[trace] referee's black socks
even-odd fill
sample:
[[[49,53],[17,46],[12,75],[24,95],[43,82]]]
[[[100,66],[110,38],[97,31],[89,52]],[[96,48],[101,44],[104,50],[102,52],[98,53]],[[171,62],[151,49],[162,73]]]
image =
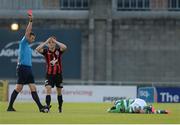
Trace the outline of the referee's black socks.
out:
[[[11,95],[10,102],[9,103],[9,107],[12,108],[13,106],[13,104],[16,98],[19,93],[20,92],[18,92],[15,90],[14,90]]]
[[[32,97],[34,101],[35,101],[39,108],[39,109],[43,108],[43,107],[40,101],[36,91],[32,91],[34,92],[31,92]]]

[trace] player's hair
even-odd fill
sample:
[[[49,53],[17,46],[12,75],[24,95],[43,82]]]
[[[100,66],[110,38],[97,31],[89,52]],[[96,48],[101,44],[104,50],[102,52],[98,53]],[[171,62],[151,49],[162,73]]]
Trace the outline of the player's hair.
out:
[[[31,35],[36,36],[35,33],[31,32],[30,35],[31,37]]]
[[[54,38],[56,41],[56,37],[54,36],[51,37]]]

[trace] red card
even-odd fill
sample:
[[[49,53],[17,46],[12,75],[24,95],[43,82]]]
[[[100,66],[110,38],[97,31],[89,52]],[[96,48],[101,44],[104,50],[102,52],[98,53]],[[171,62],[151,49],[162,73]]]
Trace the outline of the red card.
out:
[[[32,16],[32,9],[29,9],[27,12],[27,14]]]

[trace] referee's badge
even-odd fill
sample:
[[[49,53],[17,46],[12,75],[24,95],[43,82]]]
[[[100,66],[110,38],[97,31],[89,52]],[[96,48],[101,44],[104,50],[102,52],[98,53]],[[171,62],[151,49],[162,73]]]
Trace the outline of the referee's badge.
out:
[[[56,50],[55,54],[58,56],[59,54],[60,53]]]

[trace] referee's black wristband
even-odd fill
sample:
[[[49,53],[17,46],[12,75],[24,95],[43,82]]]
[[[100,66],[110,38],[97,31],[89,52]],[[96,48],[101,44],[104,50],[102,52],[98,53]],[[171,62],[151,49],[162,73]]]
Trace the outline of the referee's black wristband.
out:
[[[32,18],[31,20],[28,21],[31,22],[32,22]]]

